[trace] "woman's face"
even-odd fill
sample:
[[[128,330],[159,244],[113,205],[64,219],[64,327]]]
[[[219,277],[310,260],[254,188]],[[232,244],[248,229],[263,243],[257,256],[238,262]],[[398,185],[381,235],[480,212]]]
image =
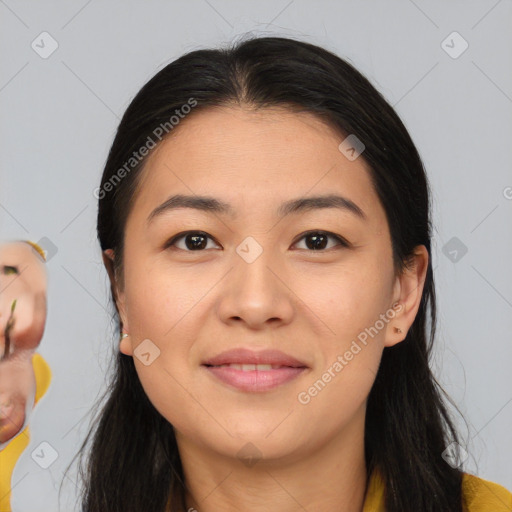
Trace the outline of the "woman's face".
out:
[[[371,184],[364,159],[349,160],[338,147],[344,138],[310,114],[299,114],[279,109],[256,112],[233,107],[197,112],[176,129],[150,157],[125,229],[124,284],[117,301],[124,326],[130,336],[120,344],[122,353],[133,356],[142,385],[157,410],[174,426],[178,441],[235,458],[251,450],[256,457],[293,459],[350,433],[362,432],[366,400],[376,375],[383,348],[403,340],[418,306],[392,308],[395,301],[421,296],[422,286],[408,287],[393,272],[391,241],[384,211]],[[220,353],[242,348],[253,354],[272,349],[283,352],[275,360],[255,359],[283,367],[209,367],[204,364]],[[149,219],[153,211],[177,194],[195,201],[201,196],[218,202],[206,208],[162,208]],[[318,202],[285,211],[284,203],[321,196],[340,196],[357,206],[351,208]],[[244,355],[227,356],[215,364],[248,364],[256,362]],[[229,205],[229,212],[215,208],[218,204]],[[394,333],[394,325],[402,328],[402,334]]]

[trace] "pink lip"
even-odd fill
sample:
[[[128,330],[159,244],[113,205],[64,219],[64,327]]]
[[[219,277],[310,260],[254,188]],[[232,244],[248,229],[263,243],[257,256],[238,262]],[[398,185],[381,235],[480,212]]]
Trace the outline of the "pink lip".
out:
[[[204,362],[202,366],[212,375],[221,381],[240,390],[250,392],[260,392],[269,390],[292,380],[309,368],[304,363],[282,352],[274,350],[268,350],[257,352],[246,349],[234,349],[222,353]],[[266,370],[250,370],[246,371],[228,367],[219,367],[219,365],[230,364],[262,364],[281,365],[281,368]]]
[[[203,362],[202,365],[210,365],[235,364],[269,364],[278,365],[296,368],[307,368],[306,364],[278,350],[267,350],[256,352],[249,349],[239,348],[229,350],[221,353]]]

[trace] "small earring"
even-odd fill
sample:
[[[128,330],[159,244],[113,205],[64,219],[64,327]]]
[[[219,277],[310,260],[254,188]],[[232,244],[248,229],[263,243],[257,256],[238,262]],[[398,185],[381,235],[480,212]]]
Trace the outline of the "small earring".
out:
[[[402,330],[400,329],[401,328],[395,327],[395,332],[398,333],[402,333]]]
[[[130,335],[127,333],[122,333],[120,337],[120,341],[124,339]]]

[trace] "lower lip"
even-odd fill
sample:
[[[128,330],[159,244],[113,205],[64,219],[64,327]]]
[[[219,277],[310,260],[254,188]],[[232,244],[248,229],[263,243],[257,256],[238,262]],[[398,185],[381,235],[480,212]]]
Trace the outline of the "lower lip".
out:
[[[270,390],[286,383],[294,379],[304,372],[307,368],[303,367],[299,368],[285,367],[277,369],[260,371],[256,370],[245,371],[229,367],[202,366],[219,380],[240,390],[250,392],[260,392]]]

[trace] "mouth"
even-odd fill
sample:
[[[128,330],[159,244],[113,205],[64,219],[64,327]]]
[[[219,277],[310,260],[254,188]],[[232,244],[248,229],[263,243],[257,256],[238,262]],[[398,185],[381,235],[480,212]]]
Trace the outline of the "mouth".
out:
[[[307,365],[295,358],[280,351],[272,350],[257,352],[247,349],[234,349],[222,353],[206,361],[201,365],[216,381],[245,392],[259,392],[268,391],[290,382],[309,369]]]
[[[308,367],[306,363],[290,355],[278,350],[270,350],[256,351],[245,348],[235,348],[218,354],[202,362],[203,365],[210,366],[241,365],[241,366],[254,365],[258,366],[263,365],[269,365],[277,368],[281,367],[304,368]]]
[[[230,364],[214,365],[209,365],[207,364],[203,366],[214,368],[232,368],[237,370],[246,371],[262,371],[275,370],[283,368],[307,368],[300,366],[293,366],[269,364],[246,364],[228,363]]]

